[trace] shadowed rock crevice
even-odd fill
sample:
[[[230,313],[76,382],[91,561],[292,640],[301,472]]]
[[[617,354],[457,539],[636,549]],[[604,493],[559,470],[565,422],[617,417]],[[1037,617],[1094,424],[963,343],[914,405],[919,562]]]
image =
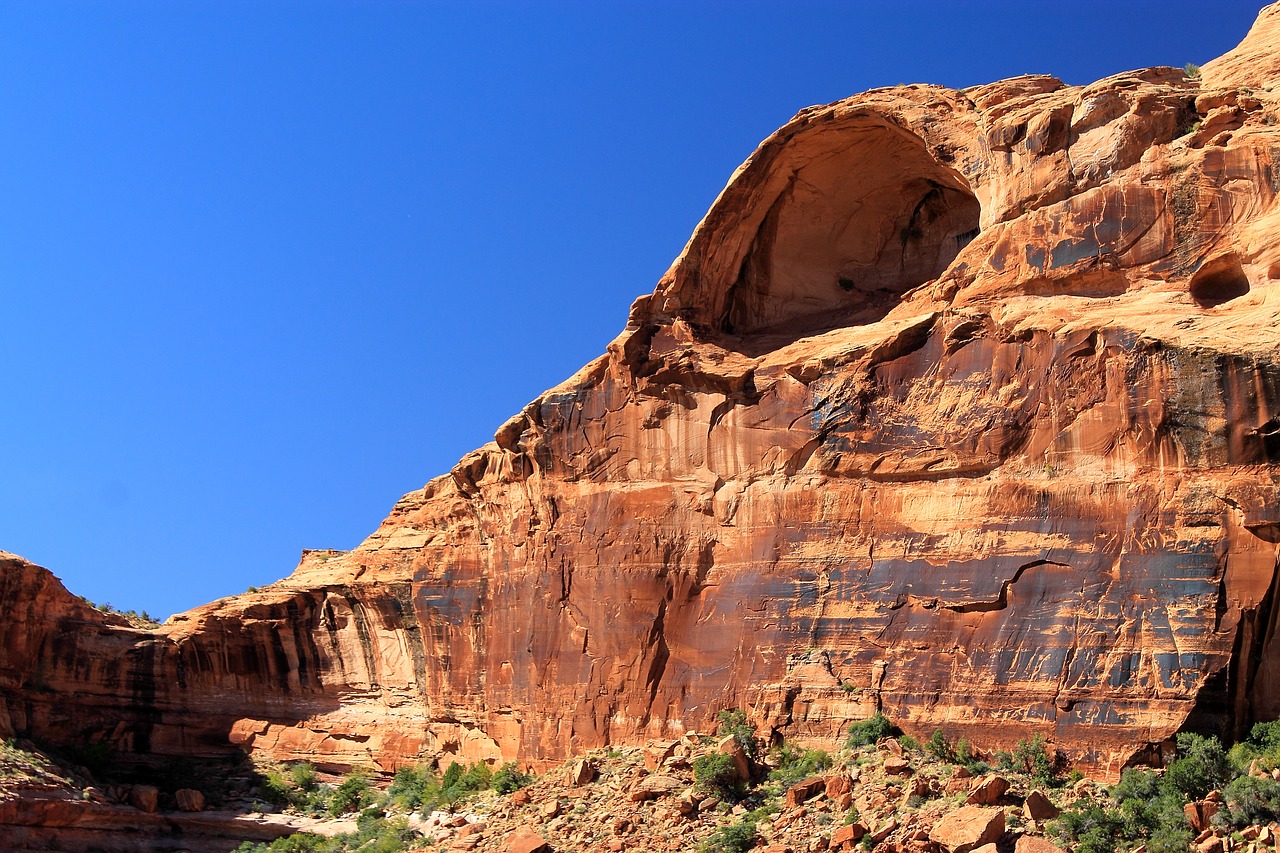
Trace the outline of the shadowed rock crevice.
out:
[[[1191,278],[1189,288],[1192,297],[1200,307],[1214,307],[1245,295],[1249,292],[1250,286],[1240,260],[1234,253],[1205,263]]]
[[[770,208],[744,260],[730,296],[721,330],[742,337],[746,348],[767,350],[806,334],[847,325],[876,322],[897,304],[905,292],[940,275],[978,233],[980,205],[963,178],[954,170],[932,157],[919,137],[870,115],[842,135],[843,146],[816,154],[797,169]]]

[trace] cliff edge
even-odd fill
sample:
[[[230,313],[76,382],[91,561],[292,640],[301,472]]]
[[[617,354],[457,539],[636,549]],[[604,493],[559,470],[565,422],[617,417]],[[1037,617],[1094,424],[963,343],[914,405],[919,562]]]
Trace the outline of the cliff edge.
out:
[[[59,742],[103,741],[126,753],[214,755],[233,749],[330,766],[376,765],[388,770],[425,758],[514,759],[542,766],[598,746],[708,730],[718,710],[740,706],[758,727],[802,742],[834,739],[848,722],[881,711],[910,734],[942,731],[984,748],[1040,732],[1081,768],[1106,778],[1188,726],[1231,732],[1280,715],[1276,592],[1280,513],[1280,4],[1265,8],[1243,43],[1192,78],[1179,68],[1149,68],[1074,87],[1048,76],[1026,76],[960,91],[934,86],[889,87],[803,111],[764,142],[735,173],[654,293],[640,298],[608,352],[527,406],[446,475],[403,497],[380,527],[352,552],[308,552],[292,575],[268,588],[199,607],[148,633],[114,623],[79,605],[47,572],[8,554],[0,563],[0,731]]]

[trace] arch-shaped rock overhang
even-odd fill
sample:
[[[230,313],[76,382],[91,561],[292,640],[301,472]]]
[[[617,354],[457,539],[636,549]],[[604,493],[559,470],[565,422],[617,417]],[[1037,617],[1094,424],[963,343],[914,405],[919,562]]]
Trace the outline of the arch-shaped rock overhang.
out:
[[[956,138],[956,114],[970,105],[948,90],[926,87],[907,93],[923,95],[917,101],[894,94],[875,106],[842,103],[803,112],[766,141],[735,173],[659,287],[654,306],[662,316],[679,317],[710,332],[741,336],[798,334],[878,319],[908,290],[940,275],[978,230],[982,205],[955,161],[973,137]],[[940,111],[951,115],[946,138],[937,136],[931,118]]]

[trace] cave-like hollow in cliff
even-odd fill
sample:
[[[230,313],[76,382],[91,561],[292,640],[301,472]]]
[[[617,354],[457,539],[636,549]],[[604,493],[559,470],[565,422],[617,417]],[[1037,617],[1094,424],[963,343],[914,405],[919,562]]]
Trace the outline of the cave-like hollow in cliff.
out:
[[[865,116],[840,132],[795,142],[794,162],[801,163],[770,207],[740,267],[721,326],[724,332],[763,344],[784,341],[838,327],[878,321],[911,289],[939,276],[979,231],[980,204],[961,174],[932,155],[921,138],[876,116]]]

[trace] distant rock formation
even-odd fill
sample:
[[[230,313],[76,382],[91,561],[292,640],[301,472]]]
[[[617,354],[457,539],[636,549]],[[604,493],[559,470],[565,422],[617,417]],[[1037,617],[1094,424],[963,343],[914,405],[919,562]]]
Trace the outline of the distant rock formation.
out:
[[[928,85],[885,88],[798,113],[737,170],[654,293],[640,298],[608,352],[530,404],[448,474],[403,497],[380,527],[353,552],[309,552],[287,580],[179,615],[158,631],[136,631],[79,605],[47,572],[8,556],[0,573],[0,730],[60,741],[103,739],[123,751],[213,755],[231,748],[336,767],[374,763],[386,769],[427,757],[553,762],[593,747],[708,730],[717,711],[740,706],[762,730],[819,742],[878,709],[916,736],[938,729],[984,748],[1040,733],[1084,770],[1106,777],[1188,724],[1233,729],[1280,715],[1276,606],[1280,436],[1280,6],[1267,7],[1243,43],[1192,79],[1172,67],[1135,71],[1076,88],[1048,76],[1026,76],[961,91]]]

